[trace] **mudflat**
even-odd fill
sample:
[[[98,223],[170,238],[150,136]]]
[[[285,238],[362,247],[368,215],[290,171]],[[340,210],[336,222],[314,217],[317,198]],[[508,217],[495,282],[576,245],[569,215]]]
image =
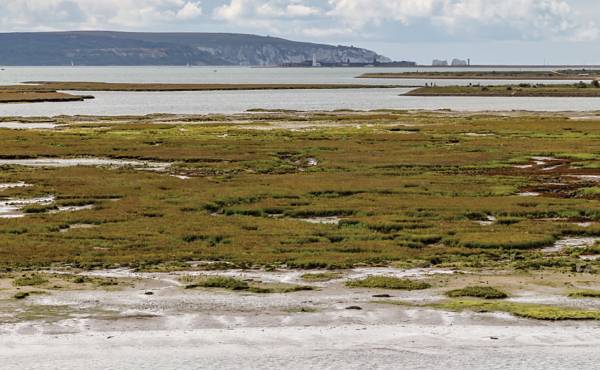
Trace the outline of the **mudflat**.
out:
[[[90,91],[142,91],[146,92],[153,91],[205,91],[250,90],[279,90],[312,89],[354,89],[363,88],[367,89],[372,88],[393,88],[397,86],[386,84],[377,85],[363,84],[325,84],[321,83],[305,84],[218,84],[180,84],[158,83],[115,83],[93,82],[54,82],[43,81],[39,82],[28,82],[28,84],[36,85],[42,88],[57,90]]]
[[[365,73],[357,77],[359,78],[401,79],[451,79],[498,80],[593,80],[600,79],[600,71],[596,70],[558,70],[554,71],[449,71],[437,72],[433,71],[413,72],[389,73]]]
[[[0,103],[26,103],[49,102],[58,102],[81,101],[92,98],[89,96],[81,96],[53,91],[4,91],[0,90]]]
[[[486,97],[600,97],[600,88],[584,83],[572,85],[551,85],[527,84],[511,85],[503,85],[491,86],[428,86],[415,89],[408,92],[403,95],[412,96],[443,96]]]

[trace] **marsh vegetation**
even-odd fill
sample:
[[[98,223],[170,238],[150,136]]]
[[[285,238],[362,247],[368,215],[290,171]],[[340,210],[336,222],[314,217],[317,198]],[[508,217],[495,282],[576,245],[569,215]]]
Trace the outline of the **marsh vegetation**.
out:
[[[25,85],[18,85],[13,86],[0,86],[0,103],[25,103],[48,102],[58,102],[81,101],[94,98],[90,96],[81,96],[57,91],[57,89],[52,89],[44,87],[40,87]]]
[[[600,71],[596,70],[576,69],[570,69],[566,70],[546,71],[448,71],[438,72],[434,71],[414,72],[390,73],[366,73],[358,77],[360,78],[401,79],[451,79],[498,80],[595,80],[600,79]]]
[[[206,288],[217,288],[234,291],[242,291],[261,294],[280,293],[288,293],[313,290],[314,288],[310,286],[286,284],[280,283],[266,283],[254,281],[248,281],[229,276],[205,276],[193,277],[185,276],[180,279],[186,283],[185,289]]]
[[[460,289],[452,290],[447,292],[446,295],[453,298],[460,297],[470,297],[488,299],[503,299],[508,297],[508,294],[503,291],[493,287],[487,286],[471,286]]]
[[[600,97],[600,88],[598,88],[598,81],[595,80],[590,83],[581,82],[574,84],[564,84],[560,85],[556,84],[537,84],[523,83],[516,85],[502,85],[486,86],[477,84],[466,86],[426,86],[411,91],[405,94],[408,96],[465,96],[528,97]]]
[[[425,282],[386,276],[371,276],[366,278],[357,280],[351,280],[346,283],[346,286],[352,288],[372,288],[383,289],[406,290],[423,290],[432,287],[429,283]]]
[[[25,209],[24,219],[0,219],[0,266],[5,270],[36,269],[68,265],[85,269],[128,267],[144,270],[170,268],[184,269],[194,261],[206,261],[225,267],[347,268],[358,265],[385,266],[513,269],[524,270],[597,271],[597,261],[579,258],[600,254],[600,248],[593,243],[577,248],[565,247],[550,253],[541,251],[567,238],[593,238],[600,235],[600,208],[596,191],[600,157],[593,149],[600,137],[600,128],[595,120],[575,120],[559,115],[511,115],[436,113],[392,111],[346,112],[265,112],[228,116],[64,117],[54,119],[61,130],[2,130],[0,183],[31,185],[4,188],[0,194],[4,200],[52,197],[50,203]],[[167,165],[141,171],[137,163],[159,163]],[[43,165],[48,160],[73,162],[68,166]],[[308,219],[335,219],[335,223],[304,222]],[[536,192],[536,197],[518,196],[525,192]],[[41,163],[37,168],[25,164],[37,161]],[[67,207],[71,212],[53,212]]]
[[[183,83],[179,84],[159,83],[115,83],[93,82],[43,82],[29,82],[32,86],[36,86],[42,89],[59,90],[88,91],[128,91],[132,92],[167,91],[229,91],[252,90],[294,90],[317,89],[342,89],[373,88],[392,88],[397,86],[385,84],[380,85],[362,84],[333,84],[329,83],[295,84],[272,84],[274,83],[240,84],[214,83],[210,84],[189,84]]]

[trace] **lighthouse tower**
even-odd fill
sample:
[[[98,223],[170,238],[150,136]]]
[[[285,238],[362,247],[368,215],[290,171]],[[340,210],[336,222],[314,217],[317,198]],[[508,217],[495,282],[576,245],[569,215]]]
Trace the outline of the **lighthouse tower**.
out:
[[[316,54],[313,54],[312,67],[319,67],[322,65],[317,61],[317,57]]]

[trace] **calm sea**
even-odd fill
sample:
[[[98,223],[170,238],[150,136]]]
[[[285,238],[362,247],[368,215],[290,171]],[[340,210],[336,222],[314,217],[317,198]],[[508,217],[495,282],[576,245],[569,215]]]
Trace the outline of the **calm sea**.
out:
[[[401,96],[408,88],[386,89],[310,90],[266,91],[164,92],[157,93],[139,92],[85,92],[97,98],[83,102],[20,104],[0,104],[0,116],[45,116],[86,114],[91,115],[134,115],[156,113],[200,114],[205,113],[238,113],[253,108],[312,110],[354,109],[359,110],[384,109],[445,109],[475,111],[487,110],[578,111],[600,110],[600,98],[517,98],[495,97],[415,97]],[[414,71],[418,69],[372,68],[258,68],[236,67],[11,67],[6,67],[0,74],[0,85],[20,83],[31,81],[67,81],[175,83],[313,83],[423,85],[426,81],[420,80],[355,79],[355,77],[368,72],[393,72]],[[437,85],[448,85],[473,83],[496,84],[517,83],[523,81],[467,81],[437,80]]]

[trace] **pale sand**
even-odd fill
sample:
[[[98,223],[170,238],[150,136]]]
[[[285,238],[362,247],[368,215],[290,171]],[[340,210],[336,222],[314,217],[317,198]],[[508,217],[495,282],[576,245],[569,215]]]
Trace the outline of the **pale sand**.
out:
[[[597,327],[553,326],[419,325],[409,324],[372,326],[352,325],[337,327],[291,327],[216,329],[161,331],[100,332],[59,335],[4,335],[0,337],[0,349],[3,370],[42,369],[232,369],[438,369],[595,369],[600,359],[600,334]]]
[[[22,301],[11,300],[0,291],[0,354],[2,370],[43,369],[112,369],[382,369],[595,369],[600,359],[600,323],[592,321],[578,322],[546,322],[520,319],[504,313],[443,312],[427,308],[376,303],[373,294],[389,293],[391,300],[424,303],[443,299],[443,292],[456,284],[482,280],[505,281],[521,285],[537,277],[462,274],[440,269],[359,268],[345,271],[340,279],[317,284],[321,290],[282,294],[254,294],[219,290],[183,289],[179,277],[193,272],[165,273],[135,273],[125,269],[90,272],[85,275],[119,278],[131,284],[117,290],[57,290],[45,295],[33,295]],[[343,288],[343,281],[374,274],[425,279],[450,279],[448,287],[423,291],[399,291]],[[600,308],[600,300],[574,300],[564,297],[564,288],[539,286],[533,291],[518,291],[510,300],[523,302],[554,303],[573,307]],[[233,271],[201,272],[272,282],[301,283],[300,271]],[[593,276],[581,275],[580,279],[594,280]],[[351,306],[359,306],[362,310],[347,310]]]

